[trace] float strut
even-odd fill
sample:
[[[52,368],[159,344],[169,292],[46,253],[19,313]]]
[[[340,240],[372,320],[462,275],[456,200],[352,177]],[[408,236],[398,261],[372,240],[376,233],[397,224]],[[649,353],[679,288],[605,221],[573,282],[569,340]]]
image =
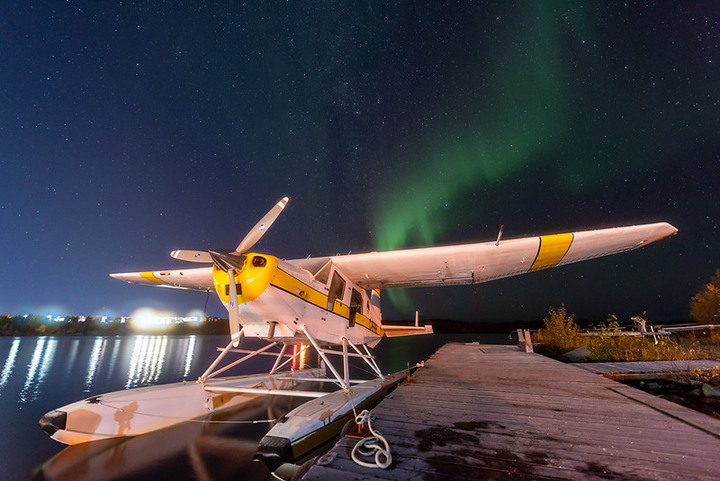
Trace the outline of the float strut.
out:
[[[282,358],[284,354],[287,347],[287,344],[283,344],[282,348],[270,372],[270,374],[274,374],[278,368],[280,364]]]
[[[300,329],[306,336],[333,374],[342,389],[347,390],[350,388],[349,382],[348,382],[342,377],[340,375],[329,360],[314,338],[310,334],[306,327],[304,326],[300,327]]]
[[[231,341],[226,347],[218,356],[214,362],[208,368],[198,379],[200,383],[204,382],[208,376],[215,368],[225,356],[233,345],[235,340],[231,340]],[[244,328],[241,328],[237,335],[238,340],[242,336]]]

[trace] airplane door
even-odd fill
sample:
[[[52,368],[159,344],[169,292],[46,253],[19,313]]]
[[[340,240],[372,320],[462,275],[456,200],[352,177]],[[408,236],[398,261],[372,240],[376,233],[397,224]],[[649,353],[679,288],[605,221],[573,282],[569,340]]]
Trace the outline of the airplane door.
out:
[[[332,312],[336,299],[342,301],[345,288],[345,282],[343,278],[336,272],[334,272],[333,275],[328,294],[327,310]]]

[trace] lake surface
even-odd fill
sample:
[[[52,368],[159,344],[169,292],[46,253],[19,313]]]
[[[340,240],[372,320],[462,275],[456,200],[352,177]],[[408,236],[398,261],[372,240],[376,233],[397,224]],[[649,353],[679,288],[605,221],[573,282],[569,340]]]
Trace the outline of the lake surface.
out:
[[[121,441],[113,440],[68,447],[53,440],[37,426],[37,422],[43,414],[72,402],[98,394],[143,386],[197,379],[217,355],[217,347],[224,347],[228,341],[227,336],[119,336],[111,337],[0,337],[0,454],[0,480],[45,479],[105,479],[109,480],[138,479],[238,479],[265,479],[267,472],[261,463],[252,463],[256,443],[270,427],[268,423],[250,424],[238,422],[239,418],[275,419],[303,401],[295,398],[265,397],[248,412],[231,415],[223,424],[189,423],[167,430]],[[478,341],[486,343],[506,343],[507,335],[435,335],[385,339],[373,350],[384,373],[396,372],[427,358],[440,346],[449,341]],[[234,375],[267,371],[272,367],[273,358],[259,356],[223,375]],[[243,347],[261,346],[254,340],[243,340]],[[356,367],[355,377],[361,376],[361,366]]]

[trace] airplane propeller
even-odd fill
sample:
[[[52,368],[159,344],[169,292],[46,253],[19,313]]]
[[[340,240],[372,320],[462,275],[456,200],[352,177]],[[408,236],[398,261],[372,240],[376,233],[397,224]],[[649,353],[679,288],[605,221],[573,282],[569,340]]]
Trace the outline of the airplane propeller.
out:
[[[201,263],[214,263],[218,264],[218,259],[211,254],[222,254],[218,257],[226,258],[228,255],[238,257],[247,252],[258,242],[278,217],[289,201],[289,197],[284,197],[251,229],[238,245],[234,251],[225,251],[221,250],[209,251],[188,250],[184,249],[179,250],[175,250],[170,253],[171,257],[186,261]],[[217,265],[225,271],[229,268],[225,265]]]
[[[171,257],[178,259],[192,262],[207,263],[212,263],[213,261],[208,252],[203,251],[189,250],[175,250],[170,253]]]
[[[289,197],[284,197],[254,226],[240,243],[235,250],[236,253],[242,254],[250,250],[261,238],[278,217],[289,201]]]
[[[289,197],[284,197],[264,216],[260,220],[246,235],[238,245],[234,251],[220,249],[207,251],[187,250],[173,250],[170,255],[174,258],[191,262],[206,263],[214,263],[217,268],[227,272],[229,287],[229,299],[228,310],[233,343],[236,348],[239,341],[240,320],[237,299],[237,287],[234,281],[236,270],[242,269],[242,255],[249,251],[262,237],[279,216],[289,201]]]

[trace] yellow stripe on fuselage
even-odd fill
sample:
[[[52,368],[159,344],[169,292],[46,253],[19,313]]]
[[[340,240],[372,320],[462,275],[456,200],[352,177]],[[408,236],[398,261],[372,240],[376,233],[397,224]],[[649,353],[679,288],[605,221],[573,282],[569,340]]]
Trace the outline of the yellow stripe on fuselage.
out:
[[[366,328],[372,332],[380,336],[384,336],[384,331],[380,327],[367,317],[359,313],[355,316],[355,323],[362,326]]]
[[[543,269],[555,267],[564,257],[567,253],[572,243],[574,236],[571,232],[564,234],[559,234],[540,236],[540,244],[536,258],[528,272],[531,272]]]
[[[303,282],[292,276],[278,267],[270,284],[323,309],[327,308],[327,296],[312,288]]]
[[[316,306],[327,311],[327,306],[328,296],[314,289],[298,279],[278,267],[270,284],[282,290]],[[384,336],[384,332],[380,327],[367,317],[359,313],[355,317],[355,323],[363,327],[380,336]],[[348,306],[336,300],[333,307],[332,312],[337,315],[346,319],[350,318],[350,310]]]
[[[164,282],[155,276],[152,271],[148,271],[146,272],[141,272],[140,275],[145,279],[154,283],[159,284],[165,284],[165,282]]]

